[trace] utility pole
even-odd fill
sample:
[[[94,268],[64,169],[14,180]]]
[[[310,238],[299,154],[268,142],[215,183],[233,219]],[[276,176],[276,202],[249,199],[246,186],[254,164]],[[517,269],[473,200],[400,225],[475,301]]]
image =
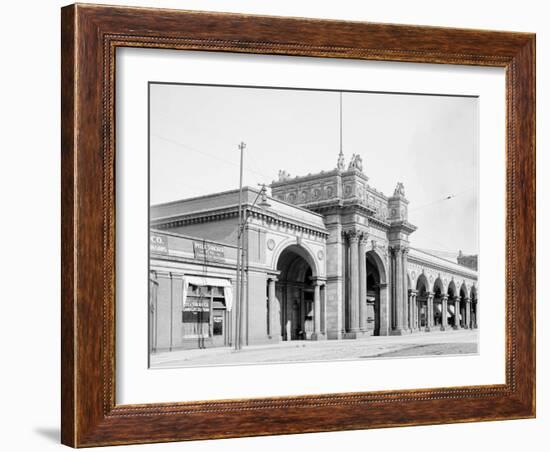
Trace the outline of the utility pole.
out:
[[[239,220],[237,230],[237,257],[236,280],[235,326],[235,338],[234,347],[236,351],[241,350],[242,346],[242,330],[243,318],[245,266],[248,260],[248,253],[247,249],[248,245],[245,229],[252,210],[257,206],[263,209],[270,207],[267,197],[267,189],[265,184],[257,184],[262,187],[257,193],[255,199],[249,207],[247,198],[245,210],[243,213],[243,152],[246,147],[246,143],[242,142],[237,146],[240,151],[240,175],[238,204]]]
[[[241,332],[242,293],[243,283],[242,267],[244,263],[242,261],[242,240],[241,227],[243,218],[242,211],[242,194],[243,172],[243,156],[246,145],[243,141],[238,146],[240,153],[240,172],[239,187],[238,210],[238,218],[239,218],[237,230],[237,259],[236,292],[235,327],[235,350],[240,350],[242,345],[241,340],[242,337]]]

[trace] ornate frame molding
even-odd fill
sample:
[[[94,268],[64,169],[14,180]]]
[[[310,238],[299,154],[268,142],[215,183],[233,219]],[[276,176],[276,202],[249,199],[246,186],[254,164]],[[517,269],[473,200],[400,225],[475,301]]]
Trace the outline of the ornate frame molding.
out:
[[[86,5],[72,5],[62,9],[62,443],[76,447],[293,433],[534,417],[535,413],[535,36],[531,34],[320,20]],[[115,172],[114,95],[116,48],[127,47],[249,53],[505,67],[506,73],[507,132],[506,277],[506,384],[498,385],[353,393],[305,396],[121,406],[115,403]]]

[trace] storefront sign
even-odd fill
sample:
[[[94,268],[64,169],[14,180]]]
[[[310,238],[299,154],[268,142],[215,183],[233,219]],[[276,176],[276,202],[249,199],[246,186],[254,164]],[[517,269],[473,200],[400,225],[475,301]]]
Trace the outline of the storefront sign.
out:
[[[215,245],[210,243],[200,242],[193,242],[195,259],[199,259],[204,261],[217,262],[225,262],[224,247],[220,245]]]
[[[184,310],[187,311],[209,311],[210,309],[210,302],[208,299],[200,300],[191,300],[189,298],[184,306]]]
[[[150,251],[156,253],[167,254],[168,252],[167,239],[165,236],[162,236],[154,234],[150,234]]]

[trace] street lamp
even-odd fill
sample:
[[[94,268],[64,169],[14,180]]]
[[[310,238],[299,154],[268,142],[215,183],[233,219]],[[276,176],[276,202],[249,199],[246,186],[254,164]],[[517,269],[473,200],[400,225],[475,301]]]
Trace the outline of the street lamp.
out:
[[[236,351],[242,349],[242,322],[244,283],[244,268],[245,270],[244,258],[247,254],[248,241],[243,240],[243,234],[251,212],[253,208],[257,205],[263,209],[270,207],[267,197],[267,189],[265,184],[258,184],[261,188],[257,193],[256,197],[250,207],[246,206],[243,215],[242,197],[243,185],[242,187],[243,163],[243,152],[246,146],[242,141],[238,147],[240,151],[240,173],[239,196],[239,221],[237,231],[237,243],[236,294],[235,317],[236,322],[235,329],[235,342],[234,347]]]

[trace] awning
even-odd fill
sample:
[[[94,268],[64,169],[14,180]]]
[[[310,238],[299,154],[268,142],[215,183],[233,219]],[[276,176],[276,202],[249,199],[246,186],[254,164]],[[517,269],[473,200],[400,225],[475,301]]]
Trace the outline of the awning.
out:
[[[198,286],[206,286],[227,287],[232,287],[230,280],[226,279],[218,278],[207,277],[193,276],[189,276],[187,275],[182,278],[188,282],[186,283]]]
[[[187,292],[189,284],[200,286],[204,286],[223,287],[224,292],[225,304],[227,311],[231,311],[233,298],[232,287],[231,281],[228,279],[216,278],[208,277],[190,276],[186,275],[182,277],[183,281],[183,290],[182,305],[185,307],[187,299]]]

